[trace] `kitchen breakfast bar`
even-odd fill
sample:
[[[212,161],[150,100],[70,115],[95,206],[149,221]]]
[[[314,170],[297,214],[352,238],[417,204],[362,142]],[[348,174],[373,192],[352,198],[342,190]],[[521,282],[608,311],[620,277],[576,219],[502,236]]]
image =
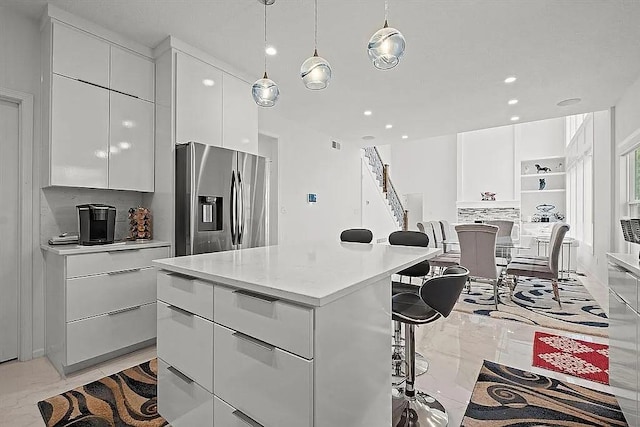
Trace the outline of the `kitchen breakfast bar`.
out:
[[[263,427],[390,427],[391,420],[391,275],[407,267],[440,254],[440,249],[334,242],[320,242],[312,244],[281,245],[157,260],[153,263],[158,269],[158,331],[157,342],[158,364],[158,411],[172,426]]]

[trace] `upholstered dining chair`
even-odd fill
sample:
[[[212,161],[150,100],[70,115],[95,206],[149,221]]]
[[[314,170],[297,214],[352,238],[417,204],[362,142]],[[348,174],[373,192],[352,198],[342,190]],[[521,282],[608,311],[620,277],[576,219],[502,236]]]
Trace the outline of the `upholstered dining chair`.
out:
[[[511,287],[511,294],[517,285],[519,276],[531,277],[550,280],[551,281],[554,297],[560,308],[562,307],[559,292],[558,282],[559,268],[559,257],[564,238],[571,226],[563,222],[558,222],[553,225],[550,241],[550,251],[548,257],[536,256],[518,256],[513,258],[511,262],[507,265],[506,274],[513,277],[513,281]]]
[[[470,278],[477,278],[489,280],[493,284],[494,290],[494,305],[497,310],[498,298],[498,289],[502,281],[502,276],[498,273],[498,269],[496,265],[496,239],[498,231],[498,227],[493,225],[479,224],[463,224],[455,226],[460,246],[460,265],[468,269]]]
[[[507,239],[511,237],[514,224],[514,222],[509,220],[492,220],[483,222],[486,224],[498,226],[497,238],[505,238]],[[508,261],[510,254],[511,248],[501,247],[502,248],[497,248],[496,253],[497,257],[506,259]]]
[[[441,270],[452,266],[459,265],[459,252],[446,252],[431,259],[430,262],[431,266],[434,267],[431,274],[435,274],[435,269]],[[430,221],[423,224],[425,231],[430,240],[429,247],[438,248],[443,249],[442,238],[439,245],[435,232],[435,226],[440,227],[440,223],[437,221]]]
[[[373,235],[371,231],[367,229],[357,228],[343,230],[340,235],[340,239],[342,242],[365,243],[370,243],[373,239]]]

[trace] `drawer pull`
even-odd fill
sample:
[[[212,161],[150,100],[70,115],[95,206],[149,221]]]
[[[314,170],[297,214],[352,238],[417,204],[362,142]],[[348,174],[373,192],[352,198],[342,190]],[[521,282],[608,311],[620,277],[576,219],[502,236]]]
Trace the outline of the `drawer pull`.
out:
[[[137,306],[130,307],[122,309],[109,312],[107,314],[111,316],[112,315],[116,315],[122,313],[132,311],[141,308],[141,305],[137,305]]]
[[[190,384],[194,382],[192,379],[177,369],[172,366],[168,366],[167,369],[169,371],[176,376],[188,384]]]
[[[173,305],[168,305],[168,308],[172,310],[187,316],[192,317],[194,314],[188,311]]]
[[[129,269],[126,269],[108,272],[109,275],[114,275],[126,273],[130,273],[137,272],[141,270],[141,268],[133,268]]]
[[[107,251],[110,254],[116,253],[120,253],[124,251],[132,252],[136,252],[141,250],[140,248],[136,249],[134,249],[122,248],[122,249]]]
[[[269,303],[273,303],[279,300],[276,298],[258,294],[244,290],[236,290],[232,292],[235,294],[240,295],[261,301]]]
[[[169,276],[175,277],[180,279],[192,281],[196,280],[196,278],[181,273],[173,272],[168,272],[170,273],[165,273]]]
[[[269,351],[273,351],[276,347],[263,341],[252,337],[247,335],[240,332],[235,332],[231,335],[237,338],[242,340],[247,341],[255,345],[265,349]]]
[[[252,427],[264,427],[263,425],[257,422],[250,417],[239,410],[235,410],[231,413],[246,424]]]

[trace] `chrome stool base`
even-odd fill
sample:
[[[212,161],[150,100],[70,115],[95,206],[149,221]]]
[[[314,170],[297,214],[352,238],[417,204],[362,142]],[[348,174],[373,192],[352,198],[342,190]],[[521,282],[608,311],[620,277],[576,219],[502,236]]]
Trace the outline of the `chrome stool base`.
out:
[[[407,396],[401,391],[394,392],[392,402],[392,427],[446,427],[448,424],[448,415],[445,408],[436,399],[425,393],[416,390],[414,397]]]
[[[428,371],[429,367],[429,363],[427,359],[421,354],[416,352],[415,357],[415,375],[418,376],[422,375]]]

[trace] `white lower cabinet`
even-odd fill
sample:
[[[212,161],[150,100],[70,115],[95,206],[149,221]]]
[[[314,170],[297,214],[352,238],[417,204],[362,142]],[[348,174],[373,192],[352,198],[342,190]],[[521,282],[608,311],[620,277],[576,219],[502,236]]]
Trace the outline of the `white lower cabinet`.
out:
[[[213,392],[214,332],[213,322],[207,320],[176,306],[170,305],[158,300],[157,320],[158,328],[158,339],[157,352],[159,357],[169,363],[210,392]],[[197,351],[189,351],[184,349],[197,349]]]
[[[93,253],[56,253],[56,249],[45,250],[46,355],[59,372],[64,375],[68,373],[153,343],[157,335],[157,317],[156,270],[151,265],[151,260],[169,257],[169,244],[157,243],[152,247],[147,247],[143,244],[133,244],[133,248],[108,252],[105,247],[95,247]]]
[[[313,361],[307,360],[249,336],[216,324],[214,334],[214,346],[216,350],[214,362],[214,394],[235,407],[265,427],[300,427],[313,425],[313,387],[312,383],[313,373]]]
[[[159,357],[158,362],[158,411],[172,427],[203,427],[210,426],[214,416],[214,406],[213,395],[203,388],[197,383]],[[219,424],[219,427],[229,427],[224,424]]]
[[[156,303],[134,306],[102,315],[68,323],[66,328],[67,334],[67,364],[71,365],[117,350],[152,339],[156,337]]]

